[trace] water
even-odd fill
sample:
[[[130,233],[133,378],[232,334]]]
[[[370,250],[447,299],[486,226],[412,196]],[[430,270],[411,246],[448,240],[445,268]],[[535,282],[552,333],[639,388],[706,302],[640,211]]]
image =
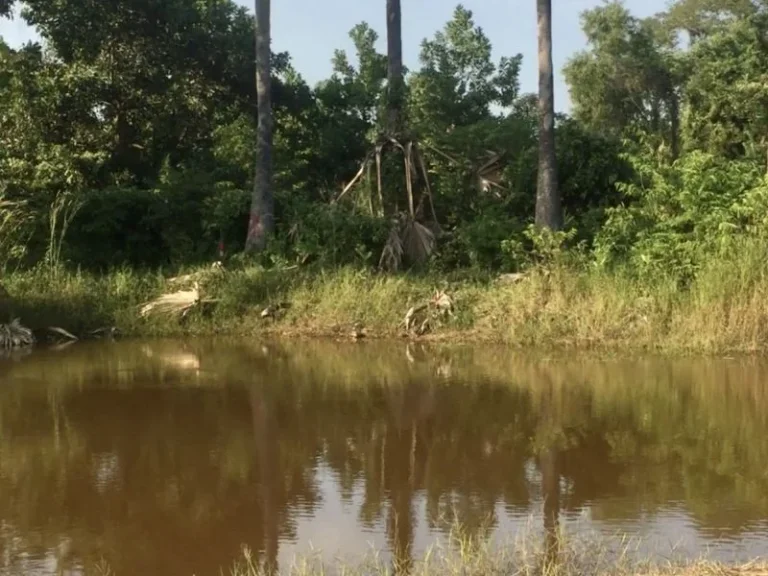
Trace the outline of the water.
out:
[[[246,543],[261,557],[287,567],[295,555],[319,549],[328,557],[354,558],[376,548],[403,561],[446,535],[456,519],[470,532],[504,540],[524,529],[535,532],[558,523],[569,533],[634,534],[653,553],[698,556],[703,552],[726,561],[768,555],[768,362],[757,359],[601,360],[595,358],[523,356],[493,347],[432,348],[411,344],[305,342],[281,343],[191,341],[76,344],[66,349],[0,360],[0,574],[76,574],[105,560],[118,575],[213,575],[230,566]]]

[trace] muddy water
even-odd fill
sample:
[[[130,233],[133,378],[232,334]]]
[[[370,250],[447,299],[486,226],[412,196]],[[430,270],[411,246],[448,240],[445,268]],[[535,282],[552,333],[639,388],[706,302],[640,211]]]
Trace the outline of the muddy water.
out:
[[[0,360],[0,574],[76,574],[106,561],[116,575],[214,575],[231,565],[245,543],[263,560],[286,567],[295,555],[318,549],[328,556],[356,557],[376,547],[403,563],[446,534],[457,520],[470,533],[504,539],[521,531],[562,526],[566,532],[631,533],[653,552],[698,555],[703,551],[726,560],[768,555],[768,362],[755,359],[615,360],[527,357],[492,348],[428,348],[407,344],[264,343],[192,341],[78,344],[65,349]]]

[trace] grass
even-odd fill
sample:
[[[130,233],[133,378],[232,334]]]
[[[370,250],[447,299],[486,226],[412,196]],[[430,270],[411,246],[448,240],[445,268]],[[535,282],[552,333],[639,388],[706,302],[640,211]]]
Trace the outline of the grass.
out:
[[[418,558],[403,563],[387,557],[375,550],[350,561],[339,557],[328,561],[319,550],[309,555],[296,557],[289,566],[266,565],[262,555],[244,546],[241,558],[235,562],[229,570],[222,569],[219,575],[240,576],[398,576],[402,575],[417,576],[768,576],[768,562],[760,561],[727,564],[704,559],[690,560],[657,560],[639,557],[640,541],[622,534],[611,538],[588,535],[560,535],[557,540],[547,540],[528,528],[514,540],[500,545],[485,537],[467,538],[454,528],[444,544],[436,544]],[[105,560],[101,560],[85,573],[101,576],[118,576]]]
[[[568,347],[622,350],[649,350],[678,353],[764,352],[768,347],[768,265],[747,255],[740,260],[716,262],[702,270],[695,282],[684,288],[672,282],[640,282],[621,272],[607,273],[567,266],[555,267],[546,274],[535,272],[515,284],[503,284],[485,274],[461,273],[444,276],[432,274],[385,275],[358,269],[265,269],[249,267],[220,271],[202,269],[196,271],[205,298],[215,299],[217,303],[194,312],[183,321],[174,316],[142,320],[138,312],[141,303],[175,289],[160,272],[142,273],[121,269],[102,276],[81,272],[39,270],[3,275],[3,284],[13,298],[13,303],[0,304],[0,319],[16,316],[35,330],[55,324],[77,334],[113,325],[129,336],[244,335],[267,332],[295,335],[348,337],[354,325],[363,326],[368,337],[395,337],[404,335],[403,319],[410,306],[428,301],[436,290],[444,290],[455,302],[454,315],[432,320],[427,338],[472,341],[494,341],[522,347]],[[279,319],[261,317],[261,313],[269,304],[283,304]]]
[[[358,561],[346,562],[340,558],[326,563],[319,554],[297,558],[290,566],[269,570],[247,547],[243,552],[243,557],[230,571],[230,576],[324,576],[328,574],[342,574],[346,576],[386,576],[404,574],[415,576],[673,576],[768,576],[768,563],[758,562],[726,564],[701,559],[693,561],[657,561],[639,558],[636,552],[638,541],[623,535],[610,539],[590,536],[561,538],[559,544],[531,537],[531,532],[526,531],[524,536],[500,546],[486,539],[474,540],[452,534],[445,546],[437,545],[429,549],[422,557],[406,564],[385,560],[375,551]]]

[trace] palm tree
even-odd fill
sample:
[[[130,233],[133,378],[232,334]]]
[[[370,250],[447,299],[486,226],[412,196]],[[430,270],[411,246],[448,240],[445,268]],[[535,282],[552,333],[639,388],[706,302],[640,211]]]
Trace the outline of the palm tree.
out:
[[[400,0],[387,0],[387,21],[388,67],[387,122],[386,129],[390,136],[398,137],[402,129],[402,109],[404,90],[402,46],[401,7]]]
[[[271,100],[271,69],[270,64],[271,52],[270,43],[271,39],[270,22],[270,0],[255,0],[256,83],[257,91],[257,103],[256,162],[252,200],[246,245],[246,251],[251,252],[263,250],[266,246],[267,238],[274,228],[272,177],[272,128],[273,122]]]
[[[552,51],[552,15],[551,0],[537,0],[538,30],[539,95],[538,99],[539,117],[539,149],[537,193],[535,213],[535,221],[537,225],[555,230],[559,229],[562,223],[561,204],[557,181],[557,173],[555,149],[554,118],[554,101]]]

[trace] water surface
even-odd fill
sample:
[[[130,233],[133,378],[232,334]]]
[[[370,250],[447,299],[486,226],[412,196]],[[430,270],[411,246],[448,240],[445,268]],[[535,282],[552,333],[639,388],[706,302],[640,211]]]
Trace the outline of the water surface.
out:
[[[506,539],[523,528],[538,530],[559,525],[569,532],[631,533],[653,552],[698,555],[703,552],[727,560],[768,556],[768,363],[757,359],[613,360],[529,357],[490,347],[432,348],[411,344],[304,342],[163,341],[83,344],[0,361],[0,575],[72,573],[106,560],[116,575],[213,575],[231,565],[245,543],[265,560],[283,566],[315,547],[328,556],[356,557],[375,547],[404,563],[448,532],[456,519],[469,533]]]

